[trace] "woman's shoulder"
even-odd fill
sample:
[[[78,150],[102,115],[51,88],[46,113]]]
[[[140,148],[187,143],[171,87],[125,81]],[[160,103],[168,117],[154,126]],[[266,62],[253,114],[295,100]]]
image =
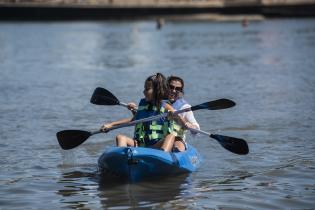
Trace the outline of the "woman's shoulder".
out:
[[[189,103],[183,98],[179,98],[181,99],[177,99],[175,103],[173,103],[173,107],[177,109],[187,108],[191,107]]]
[[[180,98],[180,99],[177,100],[184,105],[190,105],[184,98]]]

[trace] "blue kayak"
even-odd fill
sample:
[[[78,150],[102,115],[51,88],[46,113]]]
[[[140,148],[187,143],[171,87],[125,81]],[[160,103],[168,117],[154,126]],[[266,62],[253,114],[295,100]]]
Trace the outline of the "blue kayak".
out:
[[[103,153],[98,160],[98,165],[100,172],[121,178],[132,182],[154,177],[167,176],[177,174],[188,173],[196,171],[199,166],[201,161],[201,157],[195,148],[191,145],[187,145],[187,150],[183,152],[166,152],[157,149],[140,147],[113,147]]]

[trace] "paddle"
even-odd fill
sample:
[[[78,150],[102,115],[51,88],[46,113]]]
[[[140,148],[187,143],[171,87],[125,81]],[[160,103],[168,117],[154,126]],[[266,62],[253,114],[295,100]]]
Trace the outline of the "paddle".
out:
[[[96,130],[98,131],[93,131],[71,130],[67,130],[59,131],[56,135],[59,143],[62,148],[66,150],[74,148],[78,146],[88,139],[90,136],[103,132],[108,132],[108,131],[120,128],[136,125],[136,124],[156,120],[167,117],[168,113],[164,113],[162,114],[141,119],[132,121],[115,126],[104,131]],[[220,100],[211,101],[207,102],[188,108],[180,110],[174,112],[174,114],[177,114],[194,110],[206,109],[215,110],[220,106],[220,107],[227,106],[231,107],[235,105],[235,103],[234,102],[227,99],[218,99]]]
[[[95,134],[103,132],[101,130],[93,131],[74,130],[64,130],[63,131],[59,131],[56,135],[60,146],[61,146],[62,149],[67,150],[74,148],[78,146],[84,142],[91,136]]]
[[[112,93],[105,89],[100,87],[97,87],[94,91],[92,96],[90,100],[90,101],[92,104],[101,105],[120,105],[125,107],[129,107],[128,106],[126,103],[121,103]]]
[[[203,134],[208,136],[218,141],[222,147],[223,147],[229,151],[235,153],[235,154],[244,155],[248,154],[249,150],[248,146],[246,141],[242,139],[233,137],[225,136],[217,134],[213,134],[200,130],[192,128],[187,128],[190,130],[194,132]]]

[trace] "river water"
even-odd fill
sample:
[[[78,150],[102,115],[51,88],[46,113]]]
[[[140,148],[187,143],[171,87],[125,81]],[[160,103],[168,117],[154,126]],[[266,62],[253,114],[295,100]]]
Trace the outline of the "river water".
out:
[[[296,210],[315,209],[315,138],[315,19],[272,19],[259,22],[252,22],[245,28],[238,22],[169,22],[160,30],[156,30],[154,21],[89,22],[0,22],[0,209],[215,209],[289,209]],[[203,157],[203,163],[197,172],[187,175],[137,183],[115,183],[102,178],[97,171],[97,159],[105,148],[114,145],[114,138],[119,133],[131,135],[132,127],[92,136],[83,144],[73,150],[63,151],[59,146],[54,134],[60,130],[69,129],[91,130],[99,128],[102,123],[130,116],[128,110],[118,106],[96,106],[89,103],[92,92],[98,86],[106,88],[115,94],[122,102],[137,101],[142,97],[143,81],[154,72],[183,76],[185,83],[185,96],[192,105],[220,98],[229,98],[238,103],[234,108],[216,111],[199,110],[194,113],[203,130],[246,139],[251,151],[247,156],[236,155],[224,149],[215,141],[205,136],[189,137],[189,142],[197,148]]]

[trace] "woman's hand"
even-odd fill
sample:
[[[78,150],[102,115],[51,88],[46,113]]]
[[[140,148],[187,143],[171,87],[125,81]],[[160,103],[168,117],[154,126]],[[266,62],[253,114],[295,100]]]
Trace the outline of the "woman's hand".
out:
[[[109,131],[107,130],[113,127],[111,123],[108,124],[105,124],[101,126],[100,130],[106,133],[107,132]]]
[[[127,104],[129,106],[127,108],[131,111],[136,111],[137,109],[137,105],[135,103],[131,102]]]
[[[131,111],[133,115],[135,115],[137,111],[137,105],[135,103],[131,102],[126,105],[128,105],[127,108]]]
[[[176,109],[175,111],[175,109],[171,110],[168,110],[168,114],[167,117],[169,120],[173,120],[178,121],[179,119],[179,118],[178,114],[175,114]]]
[[[187,123],[186,121],[184,125],[185,127],[185,128],[189,130],[190,128],[195,129],[199,129],[197,126],[187,121]],[[195,135],[196,134],[198,134],[196,132],[192,131],[190,132]]]
[[[186,121],[184,125],[186,129],[193,128],[193,129],[197,129],[197,127],[191,123],[187,121],[187,123]]]
[[[116,126],[126,123],[128,123],[133,119],[131,118],[127,118],[123,119],[109,123],[102,125],[100,129],[101,131],[106,133],[107,132],[113,127]]]

